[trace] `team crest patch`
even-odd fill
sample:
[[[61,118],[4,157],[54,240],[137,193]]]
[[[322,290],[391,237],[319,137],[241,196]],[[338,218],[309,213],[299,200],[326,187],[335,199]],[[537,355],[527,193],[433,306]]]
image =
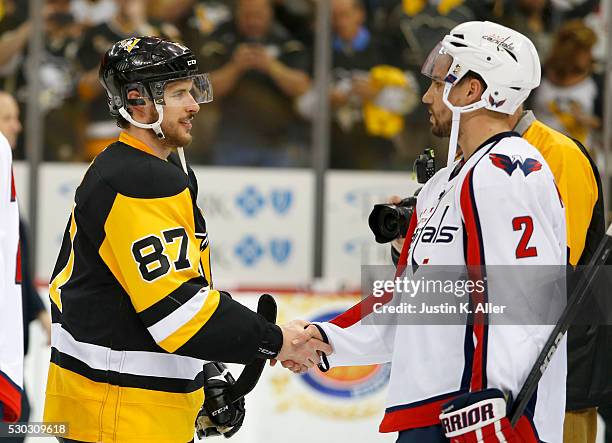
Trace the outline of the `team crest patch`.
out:
[[[502,154],[489,154],[489,157],[493,164],[495,166],[505,171],[510,176],[513,174],[514,170],[518,168],[523,172],[525,177],[534,172],[541,170],[542,164],[537,160],[532,158],[528,158],[523,161],[520,156],[513,156],[511,159],[509,156]]]
[[[137,44],[142,39],[138,38],[130,38],[128,39],[122,40],[122,41],[118,43],[121,48],[129,53],[135,48],[138,48]]]
[[[490,105],[497,108],[504,105],[503,104],[507,101],[505,99],[497,101],[495,100],[491,94],[490,93],[488,101]]]

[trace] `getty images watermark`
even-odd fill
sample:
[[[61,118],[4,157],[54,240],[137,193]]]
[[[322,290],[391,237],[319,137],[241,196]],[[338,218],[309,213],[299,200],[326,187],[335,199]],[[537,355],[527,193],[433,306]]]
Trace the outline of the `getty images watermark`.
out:
[[[419,295],[428,294],[433,295],[440,294],[453,296],[462,299],[467,299],[470,294],[484,294],[487,287],[486,278],[471,280],[440,280],[420,278],[416,279],[405,277],[397,277],[392,280],[374,280],[372,284],[372,296],[381,300],[373,302],[373,311],[377,314],[401,314],[405,313],[412,314],[455,314],[460,313],[464,314],[479,313],[502,313],[507,309],[507,305],[495,305],[491,302],[473,303],[469,300],[456,303],[443,302],[437,303],[432,303],[431,299],[417,303],[413,301],[403,301],[398,304],[386,303],[387,294],[401,295],[405,298],[413,299]]]
[[[396,276],[396,268],[392,266],[362,266],[362,322],[374,324],[395,324],[416,325],[420,324],[461,325],[483,322],[489,324],[524,325],[555,325],[566,304],[568,269],[564,266],[489,266],[485,267],[447,266],[409,266],[404,275]]]

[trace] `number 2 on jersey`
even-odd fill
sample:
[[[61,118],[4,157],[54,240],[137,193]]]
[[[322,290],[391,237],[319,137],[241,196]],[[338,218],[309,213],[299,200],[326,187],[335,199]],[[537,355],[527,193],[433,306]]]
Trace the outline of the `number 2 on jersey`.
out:
[[[519,217],[515,217],[512,221],[512,226],[514,231],[521,231],[524,227],[524,230],[516,250],[516,259],[531,257],[535,257],[538,255],[536,246],[527,246],[533,233],[533,219],[529,216],[521,216]]]
[[[173,243],[178,239],[180,240],[178,258],[173,263],[175,270],[180,271],[180,270],[190,268],[191,264],[187,256],[188,244],[188,236],[184,228],[174,228],[162,232],[162,237],[155,235],[151,235],[134,242],[132,246],[132,254],[135,260],[138,264],[138,268],[143,279],[149,283],[168,273],[171,268],[170,260],[165,252],[165,245]]]

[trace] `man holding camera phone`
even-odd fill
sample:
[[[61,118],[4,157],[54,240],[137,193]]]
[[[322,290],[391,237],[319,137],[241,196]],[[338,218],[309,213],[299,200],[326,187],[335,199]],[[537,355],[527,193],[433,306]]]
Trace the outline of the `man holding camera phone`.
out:
[[[434,265],[484,266],[495,265],[566,265],[565,213],[551,172],[540,152],[513,131],[512,116],[540,81],[540,63],[533,44],[518,32],[491,22],[469,22],[456,26],[430,54],[421,71],[433,81],[422,99],[429,109],[432,132],[439,137],[450,136],[448,165],[436,173],[421,189],[408,231],[404,254],[415,279],[419,269]],[[359,320],[370,314],[363,303],[331,321],[314,325],[322,337],[332,345],[334,352],[322,360],[328,366],[364,365],[392,362],[389,396],[380,432],[399,432],[398,442],[493,441],[562,441],[565,397],[566,341],[561,342],[529,406],[514,428],[509,423],[507,411],[553,326],[489,325],[488,318],[461,325],[429,325],[365,324]],[[442,238],[430,234],[451,226],[452,236]],[[530,289],[517,282],[512,291],[528,293]],[[285,361],[284,366],[296,372],[304,369]],[[478,304],[489,295],[471,293]],[[457,143],[461,149],[461,158],[455,159]],[[489,280],[487,288],[500,288]]]

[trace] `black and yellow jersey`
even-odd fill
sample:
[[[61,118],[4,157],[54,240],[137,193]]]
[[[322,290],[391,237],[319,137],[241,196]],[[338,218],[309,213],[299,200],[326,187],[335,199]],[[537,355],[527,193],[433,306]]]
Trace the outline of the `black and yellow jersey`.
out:
[[[52,352],[47,385],[44,418],[45,422],[69,422],[69,432],[66,438],[91,442],[188,442],[193,438],[195,419],[203,400],[202,369],[204,361],[247,363],[258,357],[275,355],[283,342],[280,329],[232,299],[228,294],[213,289],[208,238],[204,218],[196,203],[197,183],[193,172],[184,173],[174,153],[165,161],[155,156],[145,144],[127,133],[122,133],[119,141],[112,144],[93,161],[78,188],[50,285],[52,312]]]
[[[567,239],[569,251],[569,263],[574,266],[587,263],[589,258],[596,248],[604,234],[605,229],[602,192],[595,166],[582,146],[570,138],[538,121],[531,112],[527,112],[515,128],[526,140],[540,151],[553,173],[560,194],[565,206]]]
[[[526,112],[515,129],[527,140],[541,152],[552,171],[566,210],[567,243],[569,250],[568,258],[571,265],[575,266],[588,264],[605,233],[605,220],[601,180],[596,166],[585,148],[578,142],[536,120],[532,112]],[[608,349],[612,333],[609,328],[595,326],[596,321],[591,325],[573,324],[568,331],[568,369],[566,387],[566,411],[595,407],[605,403],[612,388],[612,383],[604,368],[611,368]],[[599,309],[587,297],[584,312],[595,312]],[[570,279],[570,286],[575,281]]]

